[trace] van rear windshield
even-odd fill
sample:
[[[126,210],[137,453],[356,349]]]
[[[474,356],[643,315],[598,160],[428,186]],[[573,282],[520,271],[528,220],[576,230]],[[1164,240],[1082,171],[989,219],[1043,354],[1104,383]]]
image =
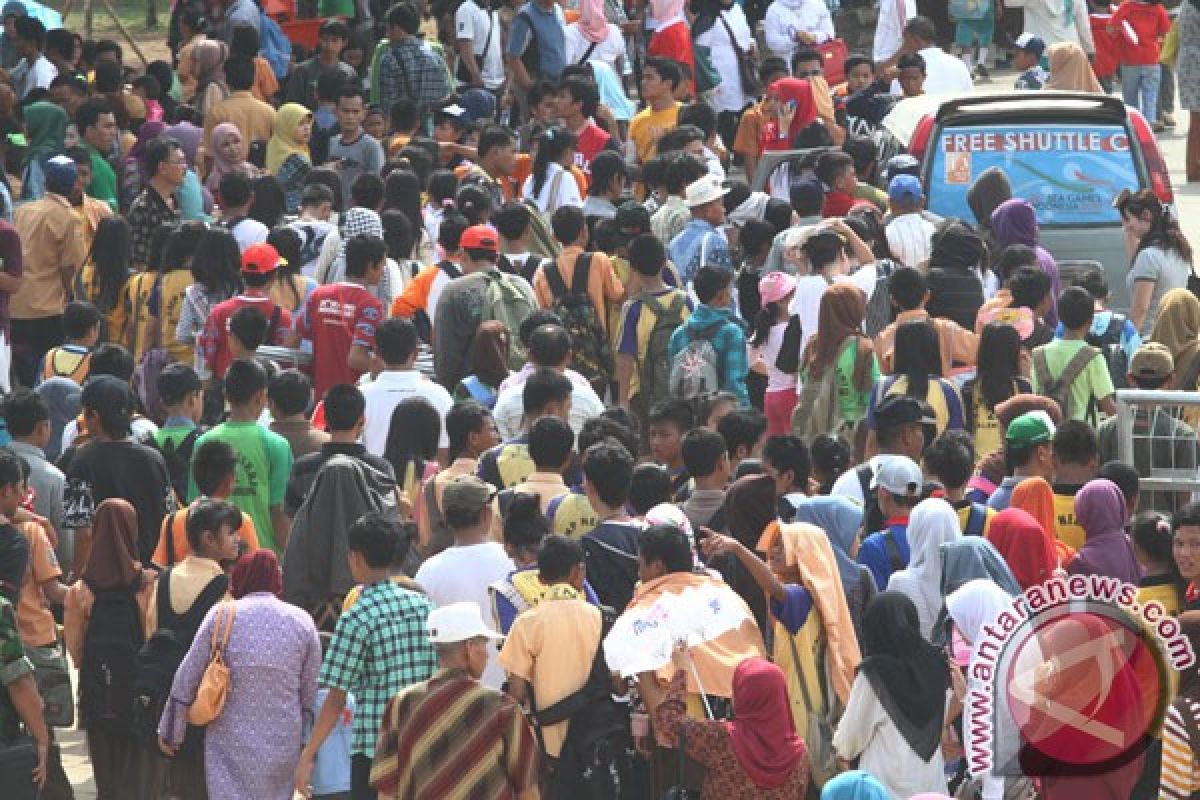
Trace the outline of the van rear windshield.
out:
[[[929,209],[940,215],[975,221],[967,201],[967,191],[978,176],[989,167],[998,167],[1005,172],[1012,186],[1013,196],[1028,199],[1037,211],[1039,224],[1046,226],[1120,224],[1119,214],[1112,206],[1113,199],[1125,188],[1137,189],[1140,183],[1128,133],[1122,125],[1047,124],[1043,125],[1001,125],[945,127],[936,142],[929,182]]]

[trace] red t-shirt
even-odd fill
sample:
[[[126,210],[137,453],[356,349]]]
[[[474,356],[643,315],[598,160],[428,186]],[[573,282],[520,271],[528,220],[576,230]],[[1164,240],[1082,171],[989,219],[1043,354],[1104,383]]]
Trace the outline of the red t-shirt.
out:
[[[299,333],[313,342],[313,379],[315,396],[322,399],[329,388],[340,383],[355,384],[362,373],[351,369],[347,362],[351,347],[358,345],[373,351],[376,327],[385,317],[383,303],[360,284],[341,282],[318,287],[310,295],[305,305],[305,312],[298,324]]]
[[[605,131],[589,119],[582,130],[577,133],[577,142],[575,156],[575,165],[581,168],[585,174],[590,174],[590,165],[592,161],[608,144],[611,138],[610,134]]]
[[[230,320],[238,310],[246,306],[257,307],[270,322],[278,309],[277,323],[269,330],[266,338],[267,342],[278,345],[286,344],[287,334],[292,325],[291,313],[287,309],[277,306],[270,298],[251,295],[239,295],[222,302],[213,308],[200,335],[200,344],[206,365],[214,377],[222,378],[233,358],[229,346]]]
[[[1110,24],[1117,30],[1121,45],[1120,61],[1123,65],[1140,66],[1157,65],[1160,57],[1160,40],[1169,32],[1172,23],[1166,10],[1162,5],[1134,0],[1124,0],[1114,13]],[[1128,21],[1137,36],[1138,43],[1134,44],[1124,31],[1123,21]]]
[[[828,218],[839,217],[843,217],[847,215],[852,207],[858,202],[858,199],[847,193],[837,190],[833,190],[826,194],[823,210],[823,217]]]
[[[695,66],[692,41],[688,24],[680,20],[664,28],[659,28],[652,36],[647,48],[647,55],[665,57],[687,65],[693,77],[695,76]],[[695,84],[693,79],[691,83],[693,93]]]

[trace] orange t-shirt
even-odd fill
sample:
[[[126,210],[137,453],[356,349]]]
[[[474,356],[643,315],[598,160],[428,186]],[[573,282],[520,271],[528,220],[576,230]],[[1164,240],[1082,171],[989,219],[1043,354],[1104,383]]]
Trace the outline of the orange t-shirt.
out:
[[[175,559],[174,563],[178,563],[191,554],[186,532],[186,524],[187,514],[177,511],[164,518],[158,544],[152,556],[152,561],[159,566],[170,566],[167,547],[168,524],[170,528]],[[253,521],[249,514],[242,513],[242,526],[238,530],[238,534],[245,546],[245,552],[250,553],[260,548]]]

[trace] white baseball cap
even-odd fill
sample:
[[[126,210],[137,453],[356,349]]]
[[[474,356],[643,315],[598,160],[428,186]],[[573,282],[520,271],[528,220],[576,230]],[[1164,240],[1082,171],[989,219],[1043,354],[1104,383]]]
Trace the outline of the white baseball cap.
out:
[[[874,473],[871,483],[871,489],[883,488],[892,494],[904,497],[915,497],[920,495],[923,488],[923,476],[919,466],[912,460],[904,456],[892,456],[884,461]]]
[[[723,185],[721,181],[713,176],[707,175],[688,185],[684,196],[685,205],[689,208],[693,208],[713,202],[725,196],[731,190]]]
[[[431,611],[427,620],[427,629],[431,643],[437,644],[452,644],[476,638],[501,639],[505,637],[492,630],[485,624],[478,604],[473,602],[459,602],[440,607]]]

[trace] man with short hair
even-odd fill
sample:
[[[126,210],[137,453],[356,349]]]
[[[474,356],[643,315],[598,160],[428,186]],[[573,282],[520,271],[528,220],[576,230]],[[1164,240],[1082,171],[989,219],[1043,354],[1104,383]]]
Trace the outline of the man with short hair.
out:
[[[260,544],[281,554],[285,549],[291,522],[283,511],[283,502],[293,461],[291,450],[284,438],[259,425],[258,421],[267,404],[267,373],[257,360],[241,359],[233,362],[225,373],[223,390],[230,409],[229,419],[198,438],[196,448],[211,440],[225,441],[232,445],[242,460],[232,501],[253,519]],[[198,489],[193,475],[189,483],[189,498],[197,497]]]
[[[519,377],[502,386],[493,409],[497,427],[503,437],[507,439],[515,437],[532,422],[524,409],[523,392],[526,381],[534,369],[550,368],[569,379],[571,388],[571,406],[568,420],[577,435],[584,423],[604,410],[604,404],[595,390],[583,376],[568,367],[571,362],[572,344],[570,334],[559,324],[538,326],[529,337],[528,360],[529,372],[523,370]]]
[[[484,453],[479,460],[478,475],[499,490],[524,481],[536,468],[528,451],[528,427],[539,417],[551,415],[567,421],[572,407],[572,382],[556,370],[542,367],[536,370],[523,385],[521,393],[524,416],[520,434],[506,439],[503,443]]]
[[[340,60],[340,55],[349,40],[350,34],[347,24],[339,18],[323,20],[320,27],[317,51],[314,56],[294,67],[289,77],[285,93],[286,101],[301,104],[315,111],[318,104],[318,81],[324,76],[331,76],[346,84],[359,80],[354,69]]]
[[[288,442],[295,460],[316,452],[331,439],[329,434],[314,427],[307,413],[312,404],[313,390],[309,377],[295,368],[279,372],[270,379],[268,387],[268,407],[272,420],[270,426],[271,431],[280,435]]]
[[[85,252],[90,252],[95,233],[100,221],[113,215],[113,209],[105,201],[89,195],[86,190],[92,180],[93,170],[93,163],[87,147],[76,146],[67,149],[65,155],[76,163],[77,178],[68,198],[80,219]],[[6,266],[9,259],[5,258]]]
[[[438,654],[439,672],[430,680],[411,686],[389,701],[383,716],[370,784],[380,799],[430,796],[503,796],[523,800],[538,800],[538,745],[522,709],[509,695],[480,684],[494,640],[501,638],[486,626],[480,608],[474,603],[456,603],[433,610],[428,617],[428,632]]]
[[[720,227],[725,223],[724,197],[730,190],[710,176],[705,176],[689,185],[685,193],[684,201],[691,213],[692,221],[670,242],[668,253],[685,283],[690,285],[702,267],[717,267],[732,273],[733,265],[727,239]]]
[[[662,183],[666,196],[661,205],[656,209],[651,217],[651,230],[665,245],[671,243],[692,221],[693,215],[685,200],[685,195],[689,186],[706,176],[706,170],[699,159],[680,151],[659,153],[653,161],[661,161],[664,165]]]
[[[128,382],[110,375],[98,375],[87,380],[81,396],[82,417],[91,438],[87,445],[76,449],[66,469],[63,497],[62,526],[73,532],[74,542],[73,574],[80,575],[87,562],[91,549],[92,525],[97,507],[105,500],[114,497],[129,501],[137,513],[137,557],[143,564],[150,563],[163,517],[175,508],[175,500],[168,469],[161,454],[156,450],[129,438],[135,404]]]
[[[152,242],[156,233],[161,225],[178,223],[180,219],[179,209],[174,194],[184,182],[188,169],[188,161],[180,143],[172,138],[157,138],[146,145],[143,157],[147,179],[146,185],[132,203],[127,216],[130,230],[130,257],[135,270],[144,272],[149,261]]]
[[[444,425],[449,447],[447,457],[450,464],[425,483],[422,490],[424,502],[421,506],[419,520],[419,538],[422,554],[427,557],[444,549],[452,543],[453,537],[442,512],[442,498],[445,486],[459,475],[476,475],[479,460],[485,453],[500,444],[500,438],[489,410],[476,402],[468,400],[453,404],[446,413]],[[497,508],[493,518],[493,539],[502,539],[502,519]]]
[[[422,563],[414,578],[437,608],[459,602],[473,602],[482,609],[490,607],[489,585],[507,576],[516,568],[502,545],[490,538],[495,488],[474,476],[462,476],[449,482],[443,490],[442,503],[443,514],[453,535],[453,545]],[[492,688],[500,688],[504,680],[504,672],[497,660],[498,651],[493,646],[488,648],[487,664],[481,682]]]
[[[511,131],[500,125],[487,125],[480,134],[476,146],[476,160],[464,170],[461,181],[464,185],[473,183],[487,190],[497,211],[507,202],[512,201],[518,192],[513,176],[517,165],[517,142]],[[510,244],[505,235],[505,229],[495,217],[492,221],[500,230],[503,245]],[[527,221],[529,211],[522,207],[521,212]]]
[[[939,339],[943,375],[951,375],[955,364],[962,366],[973,366],[976,360],[979,337],[950,319],[941,317],[932,317],[926,309],[931,295],[925,273],[914,267],[900,267],[892,272],[888,279],[888,291],[896,318],[875,337],[875,348],[880,360],[880,370],[885,374],[892,374],[896,331],[901,324],[912,321],[926,321],[932,326]]]
[[[275,111],[273,107],[257,98],[252,91],[255,79],[255,64],[253,60],[239,55],[233,55],[224,62],[224,72],[230,95],[205,110],[203,142],[210,143],[212,130],[218,125],[227,122],[235,125],[241,133],[247,149],[255,142],[268,142],[273,133]]]
[[[450,393],[439,384],[428,379],[414,367],[418,351],[418,339],[415,326],[408,320],[401,317],[394,317],[381,322],[375,332],[376,363],[383,366],[373,380],[360,388],[366,402],[366,423],[363,433],[363,440],[368,451],[375,455],[382,456],[386,447],[393,412],[400,402],[415,396],[426,401],[438,412],[443,424],[438,446],[440,454],[443,458],[450,444],[445,420],[454,403]]]
[[[796,504],[809,495],[812,464],[809,449],[804,440],[791,434],[781,434],[768,437],[763,447],[761,464],[764,473],[772,478],[775,483],[775,491],[777,511],[783,521],[791,521],[795,514]]]
[[[10,73],[9,78],[17,94],[19,100],[23,100],[34,89],[47,89],[59,72],[43,53],[45,44],[46,30],[42,22],[34,17],[26,16],[17,19],[15,25],[18,47],[23,58]]]
[[[725,440],[721,435],[706,428],[695,428],[684,433],[681,449],[683,464],[694,485],[687,498],[680,507],[695,530],[703,526],[722,533],[728,528],[723,509],[728,484],[733,473]]]
[[[117,178],[115,171],[108,159],[113,149],[119,130],[112,108],[104,99],[96,97],[84,102],[77,110],[75,120],[79,135],[91,158],[92,166],[92,176],[86,190],[88,195],[106,202],[113,212],[118,211]]]
[[[600,603],[614,609],[624,609],[632,596],[638,579],[638,542],[642,526],[628,515],[627,508],[634,467],[634,457],[625,447],[609,439],[588,447],[583,455],[583,490],[598,519],[596,526],[581,538],[589,584],[595,592]]]
[[[949,55],[937,45],[936,25],[926,16],[914,16],[903,27],[901,53],[919,55],[923,60],[926,70],[925,92],[931,94],[969,94],[975,89],[970,71],[962,59]],[[893,82],[892,94],[901,95],[898,82]],[[1090,28],[1086,38],[1091,39]]]
[[[82,268],[87,254],[82,240],[80,220],[71,207],[67,197],[76,182],[77,172],[73,161],[63,156],[53,156],[45,165],[46,193],[41,199],[18,206],[14,215],[14,226],[21,247],[20,266],[14,274],[6,268],[0,282],[0,289],[12,293],[8,300],[8,315],[11,319],[12,353],[16,376],[24,386],[35,386],[37,366],[47,351],[63,342],[62,318],[67,301],[68,288],[73,284],[76,271]],[[5,257],[13,256],[12,242],[7,242]]]
[[[318,684],[329,689],[295,769],[295,789],[310,796],[309,781],[317,753],[342,717],[349,694],[354,696],[354,724],[351,748],[352,776],[350,798],[354,800],[374,800],[377,796],[371,788],[372,761],[381,729],[385,730],[379,764],[395,757],[395,744],[385,736],[395,717],[384,710],[394,704],[397,694],[428,679],[435,671],[435,655],[425,631],[435,605],[420,592],[404,588],[389,574],[402,532],[399,523],[381,513],[371,513],[357,520],[347,532],[348,562],[352,577],[364,587],[356,603],[338,618],[336,628],[325,655]],[[405,768],[401,774],[407,778],[413,773]],[[422,726],[422,734],[430,731],[429,726]]]
[[[387,11],[387,47],[379,60],[377,74],[378,88],[378,105],[389,110],[395,102],[403,97],[412,98],[427,113],[451,93],[445,62],[419,37],[421,15],[412,2],[399,2]]]
[[[40,394],[21,387],[7,397],[4,404],[4,413],[7,429],[12,438],[9,448],[24,460],[29,467],[28,485],[33,489],[33,504],[35,513],[48,520],[59,541],[59,549],[62,560],[70,565],[71,550],[69,540],[63,527],[63,498],[65,479],[64,473],[46,458],[44,450],[50,439],[51,431],[49,408]]]
[[[330,187],[320,184],[311,184],[302,191],[298,218],[289,223],[289,227],[297,232],[301,239],[301,259],[300,270],[306,275],[311,276],[316,269],[326,237],[337,227],[330,221],[333,211],[334,195]]]
[[[967,488],[975,468],[974,448],[971,434],[961,430],[948,430],[932,442],[923,455],[922,465],[927,476],[941,484],[944,499],[958,512],[960,528],[964,536],[986,536],[996,512],[981,503],[973,501],[967,497]]]
[[[382,145],[362,128],[366,110],[366,93],[360,86],[347,85],[339,92],[336,107],[339,131],[330,141],[328,158],[337,172],[342,185],[343,197],[351,197],[354,180],[361,174],[380,174],[385,158]]]
[[[528,452],[535,470],[519,483],[504,490],[499,496],[501,512],[505,514],[514,496],[524,493],[538,495],[542,512],[551,523],[554,532],[576,539],[596,525],[596,513],[591,507],[585,495],[572,489],[564,480],[563,476],[572,466],[575,437],[567,423],[557,417],[545,416],[536,420],[531,424],[528,436]]]
[[[739,467],[746,461],[756,462],[761,454],[767,429],[767,417],[760,411],[753,408],[733,409],[721,417],[717,424],[717,431],[727,446],[731,475],[739,475]]]
[[[586,174],[590,174],[592,161],[604,150],[618,151],[617,140],[597,125],[594,120],[600,102],[599,91],[595,83],[587,79],[573,75],[564,79],[560,86],[558,107],[560,116],[568,131],[576,137],[575,165]]]
[[[1056,427],[1046,411],[1031,411],[1018,416],[1009,423],[1005,433],[1005,447],[1004,452],[1007,475],[988,499],[988,506],[997,511],[1003,511],[1011,505],[1013,491],[1020,482],[1029,477],[1041,477],[1053,484],[1055,477],[1055,464],[1053,456],[1052,443]]]
[[[1055,386],[1061,384],[1061,395],[1067,398],[1068,408],[1061,408],[1064,418],[1083,420],[1094,427],[1099,423],[1098,411],[1109,416],[1116,414],[1115,392],[1105,357],[1101,351],[1088,345],[1086,338],[1091,328],[1094,314],[1094,302],[1090,294],[1082,287],[1074,286],[1063,291],[1058,303],[1058,314],[1064,328],[1063,338],[1033,349],[1032,387],[1035,393],[1052,395]]]
[[[634,144],[638,163],[643,165],[656,155],[658,140],[668,131],[676,126],[681,105],[674,97],[674,92],[684,80],[678,63],[669,59],[658,57],[650,57],[645,60],[639,89],[640,97],[647,107],[635,115],[629,126],[628,137]]]
[[[924,481],[920,468],[913,460],[906,457],[893,457],[882,464],[872,477],[871,489],[885,518],[885,527],[870,532],[863,540],[856,561],[870,570],[880,591],[885,590],[892,575],[907,567],[911,555],[907,535],[909,515],[922,498]]]
[[[617,204],[623,196],[629,175],[628,169],[623,157],[618,152],[603,150],[592,159],[590,166],[591,179],[587,196],[582,207],[583,214],[594,234],[595,223],[599,220],[611,220],[617,217]]]
[[[247,175],[237,171],[231,171],[222,176],[218,184],[218,193],[221,199],[220,224],[232,234],[242,253],[253,245],[265,243],[270,232],[266,225],[248,215],[255,201],[254,186]]]
[[[673,365],[681,353],[697,340],[707,340],[718,358],[715,368],[719,386],[707,387],[707,391],[725,391],[733,393],[744,408],[750,405],[746,384],[748,369],[744,331],[730,309],[733,273],[727,269],[707,264],[695,273],[694,290],[700,304],[684,323],[679,326],[671,337],[668,350],[668,363]]]
[[[357,387],[349,384],[339,384],[330,388],[323,399],[325,426],[330,438],[318,451],[297,459],[291,466],[283,501],[283,513],[289,519],[294,518],[313,485],[321,468],[336,455],[348,456],[359,460],[389,477],[393,475],[392,464],[381,456],[368,451],[361,442],[365,421],[364,413],[366,406],[363,394]]]

